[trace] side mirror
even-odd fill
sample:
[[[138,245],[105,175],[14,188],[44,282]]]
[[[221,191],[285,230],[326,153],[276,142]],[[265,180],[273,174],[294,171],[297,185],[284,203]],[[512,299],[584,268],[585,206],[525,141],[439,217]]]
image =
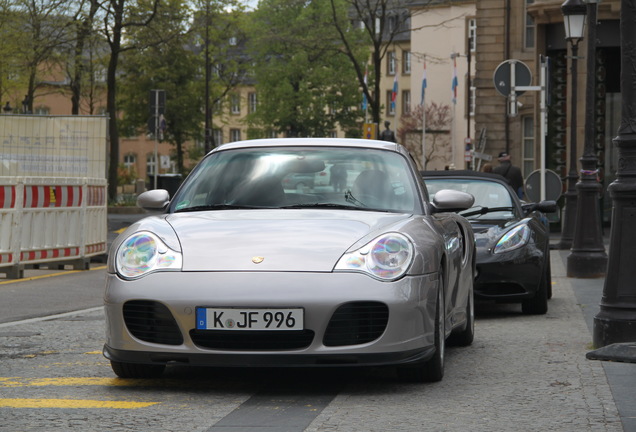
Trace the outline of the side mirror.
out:
[[[155,189],[157,190],[152,190],[141,193],[137,198],[137,206],[145,210],[150,211],[162,211],[166,209],[170,201],[170,196],[168,191],[163,189]]]
[[[444,189],[435,193],[432,203],[434,213],[445,212],[454,212],[468,209],[472,207],[474,203],[474,199],[473,195],[464,192],[448,189]]]

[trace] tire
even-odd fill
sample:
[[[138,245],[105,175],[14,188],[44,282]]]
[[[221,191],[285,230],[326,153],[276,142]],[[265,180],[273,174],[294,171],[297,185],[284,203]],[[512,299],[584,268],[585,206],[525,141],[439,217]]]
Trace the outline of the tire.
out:
[[[155,365],[119,362],[111,360],[111,368],[118,377],[123,378],[156,378],[160,377],[165,369],[165,365]]]
[[[435,348],[435,354],[428,360],[414,365],[402,366],[397,369],[398,377],[405,381],[421,383],[424,382],[438,382],[442,380],[444,375],[445,343],[445,319],[444,296],[444,286],[442,272],[440,272],[440,280],[436,305],[435,330],[434,340]]]
[[[466,308],[466,314],[467,318],[466,327],[461,331],[456,333],[452,333],[448,340],[448,345],[459,346],[464,347],[472,344],[474,340],[474,327],[475,323],[474,302],[474,297],[472,287],[471,287]]]
[[[536,292],[533,298],[522,301],[522,313],[530,315],[542,315],[547,313],[548,307],[548,290],[551,289],[551,277],[547,274],[550,270],[549,261],[544,266],[544,270]]]

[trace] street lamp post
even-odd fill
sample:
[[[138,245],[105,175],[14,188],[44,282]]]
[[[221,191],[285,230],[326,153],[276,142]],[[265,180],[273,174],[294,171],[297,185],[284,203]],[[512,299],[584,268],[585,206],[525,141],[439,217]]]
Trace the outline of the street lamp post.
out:
[[[636,53],[633,49],[636,44],[636,0],[621,0],[620,38],[622,50],[621,63],[621,121],[617,136],[613,141],[618,150],[618,160],[617,179],[608,187],[613,203],[608,268],[599,312],[594,319],[593,339],[595,347],[603,347],[611,344],[636,341],[636,288],[634,284],[636,277],[636,266],[632,263],[636,254],[636,171],[636,81],[633,74],[636,69]]]
[[[562,232],[560,241],[557,245],[558,249],[571,249],[573,239],[577,204],[577,195],[575,186],[578,180],[577,167],[577,111],[578,45],[584,35],[585,21],[587,8],[581,0],[567,0],[561,7],[564,18],[564,23],[566,39],[571,44],[570,95],[570,136],[569,159],[569,171],[567,177],[567,190],[565,194],[565,205]]]
[[[581,161],[580,181],[576,183],[577,197],[577,203],[574,235],[571,253],[567,258],[567,277],[590,278],[602,277],[606,274],[607,260],[607,255],[604,248],[601,228],[599,199],[602,186],[598,181],[597,158],[594,152],[595,125],[596,57],[597,0],[587,0],[587,15],[588,19],[586,91],[585,128],[584,152]]]

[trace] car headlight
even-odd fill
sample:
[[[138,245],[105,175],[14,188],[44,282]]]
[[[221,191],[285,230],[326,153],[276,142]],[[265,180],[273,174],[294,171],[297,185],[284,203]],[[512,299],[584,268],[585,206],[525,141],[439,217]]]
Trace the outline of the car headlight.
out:
[[[503,235],[499,240],[493,250],[494,255],[495,254],[507,252],[520,248],[526,245],[530,238],[531,230],[527,225],[523,224],[512,229]]]
[[[182,254],[169,248],[159,237],[152,233],[143,231],[135,233],[122,242],[116,253],[115,262],[115,267],[118,274],[124,278],[129,279],[137,278],[154,271],[165,270],[179,271],[182,267]]]
[[[389,233],[378,237],[358,250],[347,253],[342,257],[336,265],[335,270],[340,271],[354,271],[366,273],[377,279],[388,281],[397,279],[403,276],[407,271],[413,259],[414,253],[414,248],[412,243],[406,236],[396,233]]]

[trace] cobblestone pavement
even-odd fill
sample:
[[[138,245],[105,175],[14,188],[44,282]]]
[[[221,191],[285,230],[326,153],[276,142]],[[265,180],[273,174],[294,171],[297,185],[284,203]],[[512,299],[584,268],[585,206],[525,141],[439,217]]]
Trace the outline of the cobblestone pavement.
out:
[[[585,355],[590,349],[591,337],[560,258],[552,252],[553,294],[546,316],[524,316],[517,305],[480,305],[477,310],[476,337],[474,344],[468,348],[455,348],[448,350],[446,374],[443,382],[430,385],[403,385],[387,392],[383,384],[371,380],[348,385],[317,417],[306,430],[312,432],[335,431],[460,431],[619,431],[623,430],[602,363],[586,360]]]
[[[552,252],[553,296],[546,316],[525,316],[518,305],[478,304],[475,342],[471,347],[447,349],[446,374],[442,382],[433,384],[409,384],[398,381],[392,369],[210,370],[202,368],[174,368],[162,380],[117,380],[100,351],[103,342],[104,320],[102,311],[93,309],[80,315],[14,325],[0,325],[0,400],[8,403],[0,408],[0,431],[100,431],[126,432],[131,430],[218,432],[232,431],[311,432],[507,431],[624,431],[603,362],[586,360],[585,355],[590,349],[591,335],[573,289],[573,281],[565,277],[563,261],[558,253]],[[273,422],[254,423],[256,417],[241,419],[241,412],[253,413],[267,410]],[[36,407],[44,400],[63,405],[48,408]],[[14,403],[36,403],[35,407],[15,407]],[[302,410],[307,420],[292,423]],[[110,408],[100,407],[100,403],[109,403]]]

